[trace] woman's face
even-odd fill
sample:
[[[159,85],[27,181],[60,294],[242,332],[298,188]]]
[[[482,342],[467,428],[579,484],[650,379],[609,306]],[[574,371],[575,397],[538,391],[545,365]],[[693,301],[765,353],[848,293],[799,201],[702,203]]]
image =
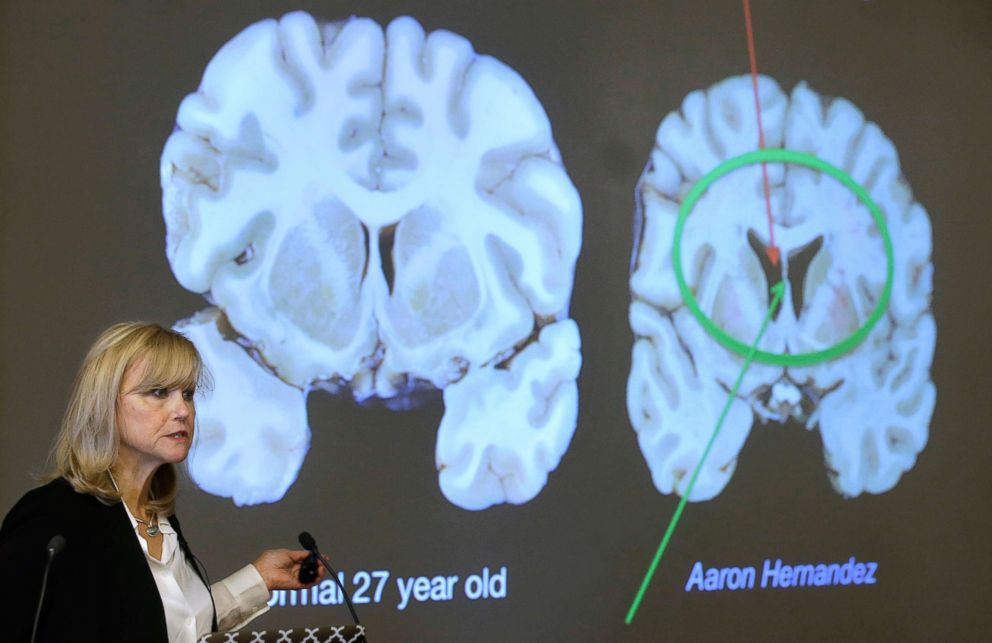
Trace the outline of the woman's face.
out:
[[[147,358],[142,358],[130,366],[125,373],[119,396],[118,419],[121,430],[121,459],[136,464],[160,465],[166,463],[178,463],[185,459],[189,451],[193,435],[195,411],[193,400],[194,390],[175,388],[148,388],[142,384]]]

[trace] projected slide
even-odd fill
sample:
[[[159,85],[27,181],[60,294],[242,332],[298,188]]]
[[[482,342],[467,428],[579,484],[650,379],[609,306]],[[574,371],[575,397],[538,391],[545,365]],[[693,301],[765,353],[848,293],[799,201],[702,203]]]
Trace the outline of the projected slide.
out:
[[[378,397],[396,409],[412,408],[423,391],[442,389],[445,412],[436,437],[436,463],[441,491],[450,502],[467,509],[483,509],[498,503],[525,503],[538,495],[570,444],[577,417],[580,337],[567,313],[581,241],[582,210],[579,196],[565,171],[544,109],[518,73],[491,57],[476,54],[467,39],[443,30],[426,35],[415,19],[399,17],[386,28],[362,17],[323,25],[303,11],[251,25],[222,47],[206,67],[199,90],[184,98],[160,161],[168,261],[178,282],[214,305],[177,325],[198,344],[217,385],[197,401],[201,433],[189,462],[196,484],[239,505],[278,502],[295,481],[310,444],[310,432],[336,428],[309,425],[305,397],[316,388],[366,401]]]
[[[774,80],[760,76],[754,93],[750,77],[733,77],[686,96],[681,108],[662,119],[650,160],[637,189],[637,227],[631,277],[630,322],[635,338],[627,392],[628,412],[655,486],[663,494],[677,493],[695,501],[711,500],[727,486],[749,433],[755,425],[790,422],[821,434],[827,473],[837,493],[849,497],[891,490],[925,447],[936,395],[930,372],[937,331],[931,311],[931,223],[902,176],[895,146],[849,100],[819,95],[803,82],[786,95]],[[691,490],[686,490],[729,397],[725,420]],[[757,151],[756,98],[760,98],[764,149]],[[744,365],[753,341],[760,336],[751,365]]]

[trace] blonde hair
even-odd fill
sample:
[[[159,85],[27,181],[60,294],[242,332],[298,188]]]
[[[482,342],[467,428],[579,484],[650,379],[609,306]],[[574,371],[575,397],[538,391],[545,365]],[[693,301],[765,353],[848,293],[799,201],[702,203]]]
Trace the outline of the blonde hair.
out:
[[[187,337],[154,323],[126,322],[111,326],[96,339],[85,358],[74,382],[62,424],[49,456],[52,467],[48,479],[64,477],[77,492],[90,494],[115,503],[121,496],[110,476],[110,471],[117,459],[121,433],[118,410],[123,379],[129,369],[141,362],[145,365],[138,389],[170,388],[188,388],[202,385],[208,377],[196,348]],[[159,515],[173,515],[178,487],[176,466],[166,462],[153,475],[147,509]]]

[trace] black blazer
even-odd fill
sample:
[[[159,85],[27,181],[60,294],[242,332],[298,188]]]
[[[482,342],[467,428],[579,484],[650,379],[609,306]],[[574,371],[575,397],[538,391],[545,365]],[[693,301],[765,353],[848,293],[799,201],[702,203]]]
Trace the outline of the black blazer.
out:
[[[52,563],[37,636],[38,642],[95,641],[105,642],[146,641],[153,643],[168,643],[164,608],[149,566],[122,503],[106,504],[92,495],[76,493],[66,480],[58,479],[27,493],[11,510],[0,528],[0,639],[17,643],[29,641],[39,595],[46,558],[46,545],[53,535],[62,534],[66,545]],[[175,515],[168,518],[175,530],[188,561],[206,585],[206,580],[196,567]]]

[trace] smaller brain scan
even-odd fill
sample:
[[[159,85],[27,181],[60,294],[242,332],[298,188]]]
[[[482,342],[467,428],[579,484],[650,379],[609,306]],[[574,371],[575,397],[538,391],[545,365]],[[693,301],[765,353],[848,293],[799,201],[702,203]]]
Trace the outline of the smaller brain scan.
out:
[[[467,510],[528,501],[540,492],[568,447],[576,424],[580,337],[568,309],[581,239],[582,203],[565,170],[543,107],[520,74],[491,57],[475,53],[467,39],[443,30],[427,34],[413,18],[399,17],[385,28],[364,17],[323,24],[302,11],[251,25],[222,47],[206,67],[199,89],[184,99],[160,159],[167,258],[180,285],[207,298],[212,307],[176,325],[199,346],[218,385],[198,401],[202,435],[189,458],[193,478],[203,489],[242,504],[276,502],[294,482],[309,447],[310,431],[360,431],[362,427],[310,426],[305,397],[316,388],[363,401],[378,398],[399,409],[412,407],[423,390],[443,390],[444,415],[438,433],[434,460],[444,496]]]
[[[890,303],[865,340],[850,352],[810,365],[786,367],[755,361],[747,372],[688,500],[710,500],[722,491],[735,471],[738,455],[754,424],[788,423],[820,432],[828,477],[836,491],[846,497],[891,490],[925,447],[937,392],[929,374],[937,335],[931,308],[932,280],[930,220],[902,175],[895,146],[848,100],[820,95],[802,82],[787,95],[772,78],[760,77],[758,84],[766,147],[798,151],[821,159],[850,175],[878,204],[891,237],[894,266]],[[758,348],[780,355],[823,351],[852,335],[867,320],[880,300],[888,274],[882,236],[867,208],[845,185],[817,170],[796,164],[769,163],[771,225],[780,260],[772,260],[761,164],[746,165],[711,184],[687,218],[680,245],[684,276],[703,313],[722,330],[747,345],[756,338],[771,300],[770,287],[783,282],[784,296]],[[754,92],[750,77],[732,77],[686,97],[679,111],[668,114],[659,127],[651,157],[636,189],[635,239],[630,280],[632,299],[628,317],[635,337],[627,393],[628,413],[655,485],[661,493],[683,495],[745,361],[743,357],[719,345],[686,307],[672,268],[673,233],[680,207],[692,185],[722,162],[759,148]]]

